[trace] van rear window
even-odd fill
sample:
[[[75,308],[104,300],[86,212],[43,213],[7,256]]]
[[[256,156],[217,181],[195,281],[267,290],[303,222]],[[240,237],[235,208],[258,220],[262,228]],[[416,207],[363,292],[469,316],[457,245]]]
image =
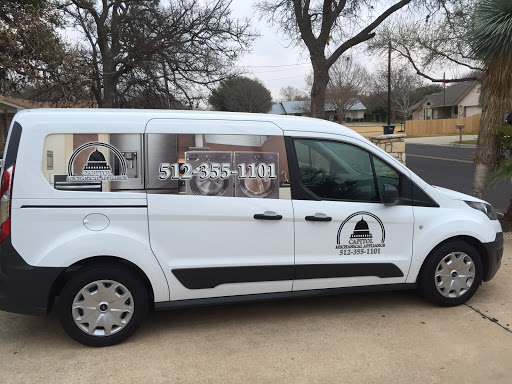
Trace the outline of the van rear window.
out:
[[[7,151],[5,155],[5,162],[4,167],[7,168],[11,166],[16,160],[20,141],[22,132],[22,127],[18,122],[14,122],[10,134],[9,143],[8,141]]]

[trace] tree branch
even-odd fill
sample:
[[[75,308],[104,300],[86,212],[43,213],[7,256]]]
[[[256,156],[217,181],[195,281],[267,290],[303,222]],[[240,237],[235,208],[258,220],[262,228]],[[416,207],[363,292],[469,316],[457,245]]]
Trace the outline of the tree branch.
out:
[[[374,29],[376,28],[391,15],[411,2],[413,0],[402,0],[390,7],[385,11],[369,25],[358,33],[357,35],[348,40],[337,48],[331,56],[327,61],[329,67],[346,51],[350,48],[354,46],[370,39],[375,36]]]
[[[460,78],[442,79],[437,79],[430,76],[426,74],[418,68],[412,57],[409,50],[405,46],[404,48],[407,53],[405,54],[401,51],[396,48],[393,49],[409,61],[415,70],[418,75],[423,77],[433,82],[455,83],[459,82],[470,81],[479,81],[479,78],[475,76],[464,77]]]

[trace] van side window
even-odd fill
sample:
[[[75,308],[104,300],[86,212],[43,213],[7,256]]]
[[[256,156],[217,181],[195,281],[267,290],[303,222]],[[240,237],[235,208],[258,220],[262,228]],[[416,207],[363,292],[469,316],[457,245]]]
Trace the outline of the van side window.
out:
[[[107,133],[83,134],[77,133],[48,135],[45,140],[44,153],[41,164],[42,174],[51,186],[59,191],[90,192],[117,192],[170,194],[187,196],[232,197],[278,199],[291,199],[289,176],[284,137],[276,135],[218,134],[213,132],[206,134],[184,133],[161,133],[139,134]]]
[[[399,192],[401,190],[400,175],[397,171],[379,159],[373,156],[373,160],[376,177],[379,194],[382,195],[384,184],[389,184],[395,186]]]
[[[371,202],[379,201],[369,153],[357,147],[347,144],[332,141],[308,139],[294,139],[298,163],[300,178],[303,185],[320,198],[337,200]]]

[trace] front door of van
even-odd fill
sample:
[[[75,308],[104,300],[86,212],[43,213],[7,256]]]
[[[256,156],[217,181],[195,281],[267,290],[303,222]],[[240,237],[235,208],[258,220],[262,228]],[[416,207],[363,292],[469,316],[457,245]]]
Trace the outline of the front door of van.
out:
[[[168,280],[171,300],[180,300],[291,291],[294,271],[293,214],[283,131],[272,123],[249,121],[172,119],[155,119],[148,123],[145,136],[147,177],[146,181],[151,248],[165,272]]]
[[[394,185],[403,196],[408,185],[405,175],[365,149],[363,143],[353,139],[341,142],[338,136],[324,134],[322,139],[294,137],[289,148],[294,149],[295,158],[289,168],[294,167],[293,188],[293,201],[295,216],[296,271],[293,291],[326,288],[404,283],[408,272],[412,256],[413,216],[412,206],[405,199],[395,206],[386,206],[379,201],[385,184]]]

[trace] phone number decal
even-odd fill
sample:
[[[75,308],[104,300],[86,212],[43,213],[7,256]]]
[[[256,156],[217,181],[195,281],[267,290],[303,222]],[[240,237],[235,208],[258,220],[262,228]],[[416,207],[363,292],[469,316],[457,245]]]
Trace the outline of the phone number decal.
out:
[[[247,164],[243,163],[239,164],[236,169],[231,169],[231,163],[203,163],[195,168],[189,163],[180,164],[178,163],[160,163],[159,169],[158,180],[165,180],[169,179],[174,180],[190,180],[194,177],[198,177],[201,180],[213,180],[217,179],[226,180],[232,176],[236,176],[240,179],[276,179],[276,165],[273,163],[255,163]]]
[[[356,255],[375,254],[380,254],[381,249],[379,248],[370,248],[362,249],[358,248],[356,249],[344,249],[340,250],[340,255]]]

